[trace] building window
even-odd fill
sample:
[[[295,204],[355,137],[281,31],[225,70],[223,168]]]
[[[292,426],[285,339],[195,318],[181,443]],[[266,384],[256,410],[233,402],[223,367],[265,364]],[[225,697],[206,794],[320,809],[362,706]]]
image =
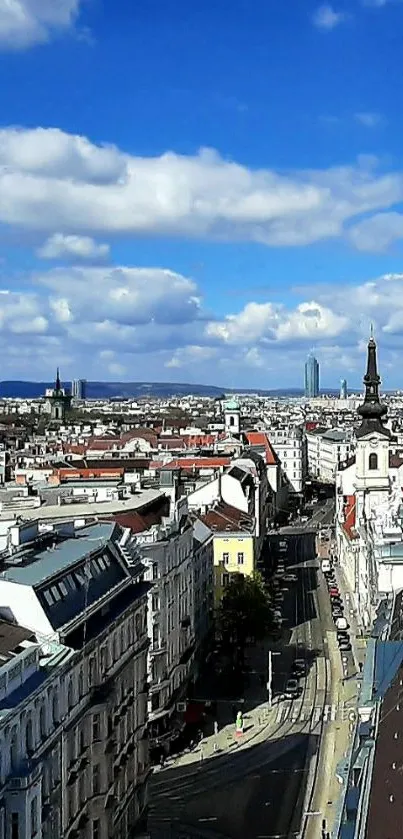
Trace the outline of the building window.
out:
[[[32,720],[29,716],[26,723],[26,750],[28,754],[32,753],[34,745],[33,734],[33,725]]]
[[[92,828],[91,839],[100,839],[101,834],[100,829],[100,821],[98,818],[92,820]]]
[[[377,470],[378,466],[378,458],[377,454],[373,453],[372,452],[369,456],[369,470]]]
[[[92,791],[93,795],[98,795],[100,791],[100,769],[99,764],[95,764],[93,767],[92,776]]]
[[[237,561],[238,565],[243,565],[244,561],[244,553],[242,552],[238,552],[237,557]]]
[[[31,837],[35,837],[37,833],[38,829],[38,800],[35,796],[31,801],[31,814],[30,812],[31,818]]]
[[[155,624],[153,626],[153,647],[157,648],[159,644],[159,626]]]
[[[230,576],[228,573],[224,573],[222,576],[222,583],[223,587],[225,587],[229,585]]]
[[[158,611],[159,609],[159,595],[157,594],[153,594],[152,597],[152,611]]]
[[[19,822],[19,814],[16,812],[12,812],[11,815],[11,839],[20,839]]]
[[[46,711],[44,703],[42,703],[40,710],[40,734],[43,739],[46,735]]]
[[[96,664],[95,659],[92,655],[89,659],[89,686],[93,686],[95,682],[96,676]]]
[[[157,580],[158,578],[158,564],[156,563],[154,563],[152,567],[152,578],[153,580]]]
[[[229,562],[229,554],[228,552],[224,552],[222,556],[223,562],[224,564],[228,564]]]
[[[92,739],[97,742],[100,738],[100,715],[98,714],[94,714],[92,718]]]

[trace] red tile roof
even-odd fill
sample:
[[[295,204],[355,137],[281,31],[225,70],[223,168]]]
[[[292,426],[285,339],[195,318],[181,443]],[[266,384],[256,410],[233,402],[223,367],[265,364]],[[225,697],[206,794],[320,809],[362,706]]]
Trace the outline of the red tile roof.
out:
[[[240,531],[250,534],[253,532],[254,520],[249,514],[234,507],[226,503],[221,500],[214,505],[204,516],[200,516],[201,520],[214,532],[224,532],[229,530]]]
[[[181,437],[163,436],[158,439],[158,449],[163,450],[179,450],[186,448],[185,440]]]
[[[187,447],[189,448],[202,447],[206,447],[213,446],[217,439],[216,435],[208,434],[200,434],[198,435],[181,435],[184,440]]]
[[[401,770],[402,762],[402,737],[403,733],[402,712],[399,706],[401,699],[403,672],[402,663],[384,698],[381,707],[381,712],[376,741],[374,766],[371,785],[366,831],[366,839],[401,839],[403,834],[403,806]],[[401,655],[399,642],[396,642],[397,655]]]
[[[228,466],[230,462],[230,456],[217,456],[215,457],[181,457],[164,464],[163,469],[191,469],[195,470],[202,469],[218,468]]]
[[[277,463],[277,459],[275,453],[269,440],[268,436],[266,432],[246,432],[246,436],[248,443],[252,447],[264,447],[265,453],[266,465],[274,465]]]
[[[170,500],[163,495],[150,504],[138,511],[127,512],[113,516],[111,520],[115,521],[124,528],[130,528],[133,534],[140,533],[150,529],[153,525],[160,524],[163,517],[169,516]]]

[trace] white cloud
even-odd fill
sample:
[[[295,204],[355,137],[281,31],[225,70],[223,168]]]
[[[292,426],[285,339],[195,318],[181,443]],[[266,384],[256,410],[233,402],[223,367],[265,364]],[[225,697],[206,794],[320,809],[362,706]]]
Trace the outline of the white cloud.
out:
[[[402,172],[378,173],[375,159],[363,156],[352,166],[341,166],[323,170],[306,170],[287,174],[265,169],[254,170],[226,160],[213,150],[202,150],[192,157],[168,152],[157,158],[132,157],[111,146],[96,146],[84,137],[69,135],[55,129],[28,130],[9,128],[0,130],[0,223],[15,229],[61,236],[82,238],[108,234],[112,236],[156,235],[206,238],[224,241],[242,240],[262,243],[271,246],[298,246],[345,235],[345,229],[363,214],[388,210],[403,200],[403,176]]]
[[[295,342],[299,340],[308,341],[334,337],[340,334],[348,328],[349,322],[346,317],[334,314],[331,309],[314,302],[307,302],[299,304],[294,311],[290,311],[280,304],[250,302],[240,313],[228,315],[223,321],[213,322],[206,326],[206,334],[213,338],[217,338],[225,343],[234,344],[265,342]]]
[[[47,239],[45,243],[37,250],[37,255],[44,259],[56,259],[69,257],[73,259],[82,260],[103,260],[108,257],[110,249],[108,244],[96,243],[93,238],[87,236],[67,235],[60,233],[55,233]]]
[[[25,48],[48,41],[52,35],[58,31],[67,30],[73,27],[78,16],[81,0],[0,0],[0,49],[17,50]]]
[[[391,274],[354,286],[339,285],[317,288],[314,297],[305,290],[300,292],[300,301],[291,306],[279,301],[249,302],[239,310],[216,319],[204,310],[198,287],[192,279],[162,268],[138,268],[121,266],[113,268],[99,267],[76,267],[44,271],[24,280],[24,290],[0,293],[0,348],[4,378],[47,378],[59,361],[64,378],[81,376],[91,379],[157,380],[168,377],[171,369],[185,381],[202,381],[225,386],[288,386],[300,383],[304,358],[313,346],[329,382],[336,384],[344,372],[360,378],[363,365],[363,351],[373,320],[385,371],[396,353],[403,352],[403,274]]]
[[[387,250],[394,242],[403,238],[403,215],[396,212],[380,213],[368,218],[351,228],[349,235],[350,240],[355,247],[359,250],[377,252]]]
[[[370,128],[374,128],[380,125],[382,118],[380,114],[375,112],[356,112],[355,117],[356,121],[366,127]]]
[[[346,20],[346,15],[342,12],[338,12],[329,4],[324,4],[317,9],[313,15],[312,20],[313,23],[317,28],[328,31],[332,30]]]
[[[216,348],[207,346],[189,345],[188,346],[177,349],[172,357],[165,363],[165,367],[170,368],[176,368],[185,367],[190,365],[197,364],[211,360],[216,357],[218,352]]]

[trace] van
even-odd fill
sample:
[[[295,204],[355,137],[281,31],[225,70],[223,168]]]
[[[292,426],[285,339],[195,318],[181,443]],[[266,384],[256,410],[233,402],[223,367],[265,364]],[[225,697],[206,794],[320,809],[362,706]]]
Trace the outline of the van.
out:
[[[336,628],[338,630],[347,630],[349,627],[348,620],[344,617],[338,617],[335,622]]]

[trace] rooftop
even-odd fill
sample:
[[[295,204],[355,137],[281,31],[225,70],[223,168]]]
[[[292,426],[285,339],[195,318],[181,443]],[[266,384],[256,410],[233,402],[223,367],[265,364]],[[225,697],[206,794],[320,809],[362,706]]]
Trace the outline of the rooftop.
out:
[[[13,566],[0,573],[0,580],[17,583],[27,586],[38,586],[58,573],[75,564],[88,554],[95,551],[105,545],[111,537],[115,527],[115,523],[98,523],[78,531],[76,535],[59,543],[53,548],[47,550],[35,551],[29,554],[29,564]]]
[[[4,620],[0,620],[0,663],[14,658],[16,652],[19,652],[18,648],[27,641],[35,643],[36,639],[32,631],[13,623]]]
[[[72,519],[93,518],[98,515],[103,517],[116,515],[126,512],[138,511],[164,494],[161,490],[149,489],[144,489],[140,493],[131,495],[129,499],[93,502],[92,503],[80,502],[63,505],[44,505],[39,508],[27,508],[21,509],[21,517],[25,520],[41,520]],[[4,513],[0,515],[0,521],[9,518],[9,514]]]

